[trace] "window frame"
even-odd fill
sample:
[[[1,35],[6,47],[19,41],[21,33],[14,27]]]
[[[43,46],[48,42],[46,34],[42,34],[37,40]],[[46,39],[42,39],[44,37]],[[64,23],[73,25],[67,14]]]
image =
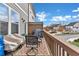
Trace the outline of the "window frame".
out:
[[[1,4],[5,6],[7,9],[8,7],[8,17],[7,15],[8,19],[7,23],[9,23],[9,10],[8,5],[7,7],[4,3],[0,3]],[[10,29],[8,28],[7,33],[8,35],[8,30]],[[7,26],[9,27],[9,25]]]
[[[19,17],[18,28],[18,35],[20,32],[20,13],[16,11],[16,10],[4,3],[0,3],[6,6],[7,7],[9,12],[7,13],[10,14],[10,15],[8,15],[8,33],[8,34],[12,34],[11,29],[11,27],[10,28],[9,26],[11,26],[11,11],[12,10],[16,13],[17,13]],[[9,25],[9,23],[10,23],[10,24]],[[9,33],[9,31],[10,31],[10,32]]]

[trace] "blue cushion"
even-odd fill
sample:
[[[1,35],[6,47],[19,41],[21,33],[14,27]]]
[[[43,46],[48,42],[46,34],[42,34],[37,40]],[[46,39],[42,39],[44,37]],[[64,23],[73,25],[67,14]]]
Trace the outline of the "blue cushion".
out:
[[[0,56],[4,56],[4,43],[3,39],[4,39],[2,34],[1,36],[0,34]]]

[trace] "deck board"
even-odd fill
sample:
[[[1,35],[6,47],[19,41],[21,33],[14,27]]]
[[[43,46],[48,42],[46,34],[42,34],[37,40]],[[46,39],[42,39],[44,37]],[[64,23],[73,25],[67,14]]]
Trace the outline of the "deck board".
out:
[[[50,54],[48,48],[48,47],[44,38],[43,37],[42,43],[41,43],[39,47],[38,45],[38,52],[37,56],[49,56]],[[28,49],[25,44],[24,44],[22,48],[20,49],[15,53],[14,52],[14,56],[27,56],[26,52],[27,52]]]

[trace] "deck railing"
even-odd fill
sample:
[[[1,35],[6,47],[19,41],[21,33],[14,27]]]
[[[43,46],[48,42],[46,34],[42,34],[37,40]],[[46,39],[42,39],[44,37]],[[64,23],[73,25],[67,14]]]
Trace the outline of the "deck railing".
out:
[[[79,56],[79,48],[67,42],[62,39],[58,38],[54,35],[53,35],[48,32],[44,30],[44,36],[46,41],[48,45],[49,50],[51,54],[51,55],[56,56]]]

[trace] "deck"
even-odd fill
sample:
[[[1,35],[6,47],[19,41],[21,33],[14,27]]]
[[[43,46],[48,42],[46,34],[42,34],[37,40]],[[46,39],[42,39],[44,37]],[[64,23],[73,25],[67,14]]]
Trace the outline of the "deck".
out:
[[[38,49],[37,56],[79,56],[79,47],[77,47],[65,41],[64,40],[64,39],[59,37],[55,35],[53,35],[46,31],[44,31],[44,38],[42,39],[42,43],[39,45],[37,49]],[[27,54],[26,54],[29,49],[29,48],[26,47],[26,44],[25,44],[21,47],[23,48],[21,48],[14,53],[13,55],[16,56],[27,56]],[[33,52],[32,51],[32,53],[33,53]]]
[[[38,52],[37,56],[47,56],[48,55],[49,56],[50,55],[48,47],[46,42],[44,38],[43,37],[42,43],[38,46],[37,50],[38,48],[38,50],[37,54]],[[23,47],[16,52],[15,51],[14,56],[27,56],[27,54],[26,53],[29,48],[26,47],[26,44],[24,44]]]

